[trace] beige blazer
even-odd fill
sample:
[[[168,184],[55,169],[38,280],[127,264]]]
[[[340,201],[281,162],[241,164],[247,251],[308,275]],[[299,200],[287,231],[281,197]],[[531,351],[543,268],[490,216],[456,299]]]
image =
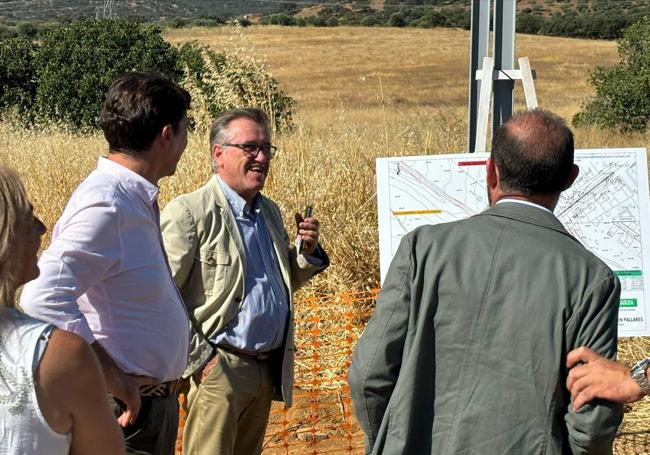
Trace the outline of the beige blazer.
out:
[[[215,175],[204,186],[193,192],[179,196],[167,204],[161,215],[161,226],[164,243],[172,273],[188,311],[192,325],[192,336],[188,366],[184,374],[185,378],[202,367],[212,355],[214,348],[208,340],[215,336],[240,310],[244,298],[246,262],[242,241],[235,218]],[[284,401],[286,407],[291,406],[292,396],[294,352],[294,312],[293,292],[329,265],[329,259],[322,249],[324,264],[320,266],[313,265],[292,245],[285,230],[281,214],[276,204],[266,197],[262,197],[260,209],[267,224],[289,298],[289,318],[284,342],[280,352],[273,356],[274,370],[279,389],[274,391],[274,399]]]

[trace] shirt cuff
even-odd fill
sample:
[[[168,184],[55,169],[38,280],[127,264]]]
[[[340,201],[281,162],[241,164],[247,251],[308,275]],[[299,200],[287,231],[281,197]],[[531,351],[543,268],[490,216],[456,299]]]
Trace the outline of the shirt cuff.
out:
[[[311,265],[320,266],[324,265],[322,250],[319,243],[318,245],[317,243],[316,249],[315,249],[313,254],[312,255],[302,254],[305,258]]]
[[[94,335],[87,322],[82,316],[81,318],[65,322],[63,324],[60,328],[67,331],[75,334],[81,337],[89,344],[91,344],[96,341]]]

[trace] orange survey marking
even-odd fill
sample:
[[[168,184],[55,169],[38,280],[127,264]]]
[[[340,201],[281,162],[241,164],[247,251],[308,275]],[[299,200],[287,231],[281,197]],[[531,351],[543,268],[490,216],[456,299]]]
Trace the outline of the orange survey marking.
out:
[[[442,213],[442,210],[438,209],[429,209],[427,210],[412,210],[398,211],[394,211],[392,212],[394,216],[416,215],[438,214]]]

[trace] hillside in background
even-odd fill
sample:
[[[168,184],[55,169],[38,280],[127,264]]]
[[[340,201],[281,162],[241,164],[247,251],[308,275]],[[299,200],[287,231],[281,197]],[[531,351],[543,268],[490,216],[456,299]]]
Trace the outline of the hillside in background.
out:
[[[297,0],[293,1],[275,0],[184,0],[164,1],[142,0],[111,0],[2,0],[0,4],[0,37],[23,35],[35,37],[42,31],[60,22],[79,17],[95,17],[138,18],[142,20],[158,22],[174,28],[196,25],[201,26],[214,26],[237,20],[242,26],[256,23],[289,26],[379,26],[427,28],[444,27],[470,29],[470,0]],[[650,2],[646,0],[518,0],[517,31],[521,33],[605,39],[618,39],[623,29],[650,13]]]
[[[283,10],[282,3],[274,1],[242,0],[184,0],[164,1],[142,0],[115,0],[111,1],[95,0],[86,1],[80,0],[2,0],[0,4],[0,17],[9,20],[40,20],[65,19],[83,17],[104,17],[105,7],[109,7],[113,17],[139,17],[150,20],[177,18],[192,19],[202,17],[217,17],[225,20],[229,18],[251,13],[268,14]]]

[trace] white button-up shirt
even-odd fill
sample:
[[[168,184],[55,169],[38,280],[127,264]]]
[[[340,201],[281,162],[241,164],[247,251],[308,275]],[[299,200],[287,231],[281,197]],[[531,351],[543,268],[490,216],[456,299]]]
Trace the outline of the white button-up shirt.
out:
[[[187,364],[189,339],[189,322],[187,313],[173,281],[162,246],[156,199],[159,189],[141,176],[106,158],[100,158],[97,169],[91,173],[72,195],[61,217],[54,227],[51,244],[43,253],[39,261],[40,276],[25,286],[20,303],[25,313],[82,336],[89,344],[97,340],[125,373],[151,376],[161,381],[173,380],[181,376]]]

